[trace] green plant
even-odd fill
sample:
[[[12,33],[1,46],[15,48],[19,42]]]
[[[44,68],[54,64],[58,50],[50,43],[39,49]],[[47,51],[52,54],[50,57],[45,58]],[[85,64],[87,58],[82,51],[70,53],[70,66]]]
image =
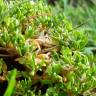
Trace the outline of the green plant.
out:
[[[60,12],[58,15],[58,11],[54,16],[53,11],[53,9],[43,1],[33,2],[24,0],[20,1],[10,1],[8,4],[2,0],[0,0],[1,12],[0,17],[2,17],[2,20],[0,26],[0,55],[1,61],[5,63],[7,67],[7,71],[6,76],[4,81],[9,81],[8,87],[5,93],[5,96],[8,92],[9,96],[13,95],[32,96],[64,96],[68,95],[72,96],[83,95],[85,92],[90,90],[96,88],[96,68],[94,63],[93,61],[91,65],[88,58],[85,54],[84,52],[86,44],[88,39],[86,34],[81,30],[74,30],[74,29],[70,20],[69,22],[64,13]],[[10,71],[14,72],[12,73],[10,79]],[[17,70],[12,71],[14,68],[18,70],[16,71]],[[13,93],[13,88],[15,89]],[[6,15],[2,15],[6,13]]]

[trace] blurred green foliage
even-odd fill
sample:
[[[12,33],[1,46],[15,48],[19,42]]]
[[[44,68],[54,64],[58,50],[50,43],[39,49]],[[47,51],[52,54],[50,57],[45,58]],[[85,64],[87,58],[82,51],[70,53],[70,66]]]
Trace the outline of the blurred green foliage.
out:
[[[33,2],[31,1],[22,0],[18,0],[10,1],[9,3],[5,2],[2,0],[0,0],[0,19],[1,17],[0,26],[0,46],[6,47],[10,45],[14,47],[19,53],[21,57],[19,59],[19,63],[26,66],[30,67],[31,71],[29,72],[16,71],[15,69],[11,71],[12,74],[10,75],[10,70],[6,76],[8,80],[9,80],[7,89],[5,93],[5,96],[38,96],[76,96],[85,94],[88,90],[88,93],[91,89],[96,88],[96,67],[93,53],[91,51],[94,50],[89,48],[92,44],[92,48],[95,47],[95,36],[96,32],[95,28],[96,26],[95,22],[96,18],[95,17],[93,18],[95,14],[95,6],[89,8],[86,4],[86,7],[82,5],[82,8],[78,5],[75,9],[73,5],[67,5],[67,0],[62,0],[59,4],[61,5],[57,5],[54,7],[52,7],[42,0]],[[51,61],[46,67],[46,71],[45,71],[47,79],[39,79],[38,81],[34,80],[34,78],[36,71],[42,69],[43,65],[43,63],[45,64],[42,59],[41,66],[36,64],[35,60],[36,58],[36,51],[34,51],[35,47],[34,44],[30,44],[26,42],[29,39],[34,39],[34,38],[39,36],[42,31],[43,30],[39,30],[40,25],[44,26],[45,29],[44,29],[58,48],[51,51],[52,55],[51,56]],[[82,23],[88,19],[85,18],[92,18],[88,24],[87,22],[85,27],[81,27],[78,29],[74,29],[74,26]],[[16,78],[20,76],[25,78],[23,79],[25,80],[16,80]],[[47,88],[45,92],[43,92],[42,86],[46,87],[47,85]],[[4,62],[1,58],[0,62],[1,66]],[[2,70],[2,65],[0,68],[0,73]],[[90,38],[93,43],[94,44],[90,43]],[[30,22],[29,18],[30,19],[31,17],[32,21]],[[25,20],[28,19],[29,21]],[[26,25],[21,25],[24,24]],[[36,84],[38,85],[33,85]]]

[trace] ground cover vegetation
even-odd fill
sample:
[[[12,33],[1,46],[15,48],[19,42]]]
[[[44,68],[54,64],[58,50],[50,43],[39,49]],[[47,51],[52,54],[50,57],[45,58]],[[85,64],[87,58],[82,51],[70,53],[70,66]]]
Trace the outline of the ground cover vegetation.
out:
[[[0,0],[0,96],[95,96],[96,88],[96,64],[95,55],[96,49],[95,51],[96,41],[96,23],[95,25],[96,18],[94,17],[96,13],[95,11],[96,7],[95,6],[95,2],[88,0],[91,2],[84,3],[86,5],[78,6],[83,3],[77,2],[74,6],[75,0],[70,1],[66,0],[56,1],[52,3],[44,0],[33,1],[27,0]],[[90,17],[90,22],[85,20]],[[83,2],[83,0],[80,1]]]

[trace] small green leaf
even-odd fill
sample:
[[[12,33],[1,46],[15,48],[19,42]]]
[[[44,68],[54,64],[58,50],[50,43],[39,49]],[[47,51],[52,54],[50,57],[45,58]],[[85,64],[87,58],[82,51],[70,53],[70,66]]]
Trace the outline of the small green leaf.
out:
[[[6,91],[4,95],[5,96],[12,96],[12,94],[14,90],[16,82],[16,77],[17,71],[18,70],[14,69],[11,74],[11,78],[10,78],[8,86]]]

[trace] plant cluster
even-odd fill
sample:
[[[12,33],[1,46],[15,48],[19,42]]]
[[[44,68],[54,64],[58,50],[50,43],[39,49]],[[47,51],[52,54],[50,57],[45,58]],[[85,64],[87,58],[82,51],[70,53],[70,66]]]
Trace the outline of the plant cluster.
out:
[[[47,3],[42,0],[37,2],[38,1],[32,2],[34,1],[24,0],[16,0],[8,2],[6,2],[2,0],[0,0],[0,55],[0,96],[34,96],[79,96],[83,95],[90,94],[90,92],[94,92],[93,89],[96,88],[96,68],[94,62],[90,63],[89,59],[86,55],[84,50],[87,43],[87,35],[81,30],[79,31],[74,29],[71,22],[66,17],[63,12],[61,12],[53,14],[54,12],[53,8],[50,7],[52,6],[45,4]]]

